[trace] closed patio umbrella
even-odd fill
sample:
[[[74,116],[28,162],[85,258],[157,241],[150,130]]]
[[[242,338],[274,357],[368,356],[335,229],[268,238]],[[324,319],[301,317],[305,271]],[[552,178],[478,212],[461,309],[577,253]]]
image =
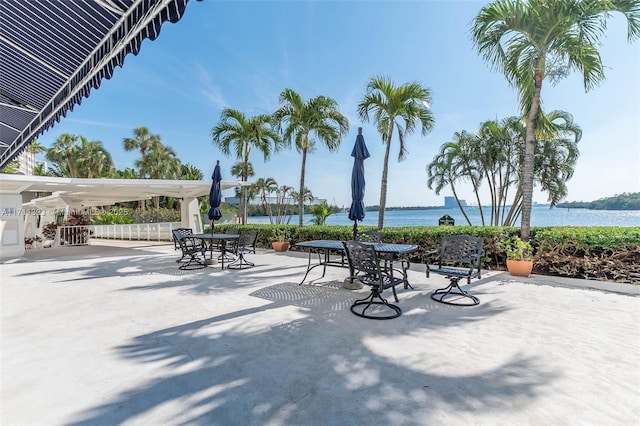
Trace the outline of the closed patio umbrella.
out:
[[[354,159],[351,182],[352,202],[349,212],[349,219],[354,221],[353,232],[353,239],[357,240],[357,222],[363,220],[365,216],[364,196],[365,192],[364,160],[370,156],[362,134],[362,128],[359,127],[354,147],[351,154]]]
[[[214,221],[219,219],[223,216],[220,210],[220,206],[222,197],[221,190],[221,180],[222,180],[219,162],[218,160],[212,175],[212,185],[210,191],[209,198],[209,202],[210,208],[208,212],[208,217],[211,221],[211,231],[213,234]]]

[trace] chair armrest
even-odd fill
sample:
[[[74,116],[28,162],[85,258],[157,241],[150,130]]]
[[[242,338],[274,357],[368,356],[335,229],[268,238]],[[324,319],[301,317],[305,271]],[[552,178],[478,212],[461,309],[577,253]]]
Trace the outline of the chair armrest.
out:
[[[201,248],[206,247],[203,240],[193,237],[187,236],[183,236],[183,240],[187,248]]]
[[[441,250],[440,246],[439,248],[432,250],[428,250],[423,252],[423,261],[427,262],[428,264],[428,259],[435,257],[440,254]]]

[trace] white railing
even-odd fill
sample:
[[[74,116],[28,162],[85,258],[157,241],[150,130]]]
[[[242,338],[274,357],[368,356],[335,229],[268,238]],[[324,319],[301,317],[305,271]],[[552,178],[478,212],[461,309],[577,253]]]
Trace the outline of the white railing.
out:
[[[57,246],[65,245],[70,246],[75,246],[88,245],[91,237],[91,230],[92,226],[82,225],[78,225],[74,226],[58,226],[56,229],[56,235],[54,245]]]
[[[165,222],[161,223],[126,224],[104,225],[91,225],[92,232],[91,238],[132,240],[161,241],[172,241],[172,230],[181,227],[181,222]]]

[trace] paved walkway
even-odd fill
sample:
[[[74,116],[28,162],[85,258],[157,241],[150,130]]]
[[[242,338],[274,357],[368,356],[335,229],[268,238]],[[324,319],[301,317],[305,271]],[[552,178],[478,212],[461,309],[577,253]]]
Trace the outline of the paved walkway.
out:
[[[173,246],[141,243],[106,242],[87,247],[29,250],[24,259],[0,264],[1,351],[0,424],[5,425],[335,425],[387,424],[400,425],[635,425],[640,417],[640,300],[637,287],[539,276],[517,280],[505,273],[488,273],[467,288],[482,301],[477,307],[461,308],[438,304],[430,299],[429,292],[446,284],[444,277],[425,278],[422,265],[412,265],[409,278],[416,290],[398,290],[403,316],[389,321],[364,320],[349,313],[350,303],[367,292],[343,289],[344,268],[328,268],[324,279],[318,267],[310,273],[311,282],[298,286],[306,267],[306,255],[265,251],[250,256],[256,268],[223,272],[216,266],[193,272],[177,271]]]

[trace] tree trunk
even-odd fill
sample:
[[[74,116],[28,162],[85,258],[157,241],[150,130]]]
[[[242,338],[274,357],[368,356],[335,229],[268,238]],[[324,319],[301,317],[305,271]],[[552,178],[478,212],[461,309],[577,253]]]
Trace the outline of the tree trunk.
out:
[[[242,185],[241,190],[241,216],[242,216],[241,220],[241,224],[244,225],[247,223],[247,187]],[[245,154],[243,160],[242,181],[247,183],[248,179],[248,162],[249,162],[248,158],[250,150],[249,148],[245,146]]]
[[[300,180],[298,205],[299,209],[299,226],[303,226],[304,204],[304,190],[305,172],[307,151],[306,136],[305,137],[305,141],[304,146],[302,150],[302,160]]]
[[[535,88],[527,121],[526,129],[524,162],[522,180],[522,210],[520,236],[523,240],[528,241],[530,234],[530,226],[534,180],[535,133],[536,120],[539,112],[540,96],[542,84],[542,77],[539,69],[540,57],[536,61],[534,77],[535,84]]]
[[[393,130],[393,121],[391,121],[390,127],[387,138],[385,152],[383,167],[381,186],[380,203],[379,207],[378,224],[378,230],[382,230],[384,223],[384,218],[386,203],[387,188],[388,170],[388,163],[390,151],[391,142]]]
[[[469,226],[473,226],[464,208],[461,204],[457,195],[453,181],[450,185],[451,188],[457,204],[466,221]]]

